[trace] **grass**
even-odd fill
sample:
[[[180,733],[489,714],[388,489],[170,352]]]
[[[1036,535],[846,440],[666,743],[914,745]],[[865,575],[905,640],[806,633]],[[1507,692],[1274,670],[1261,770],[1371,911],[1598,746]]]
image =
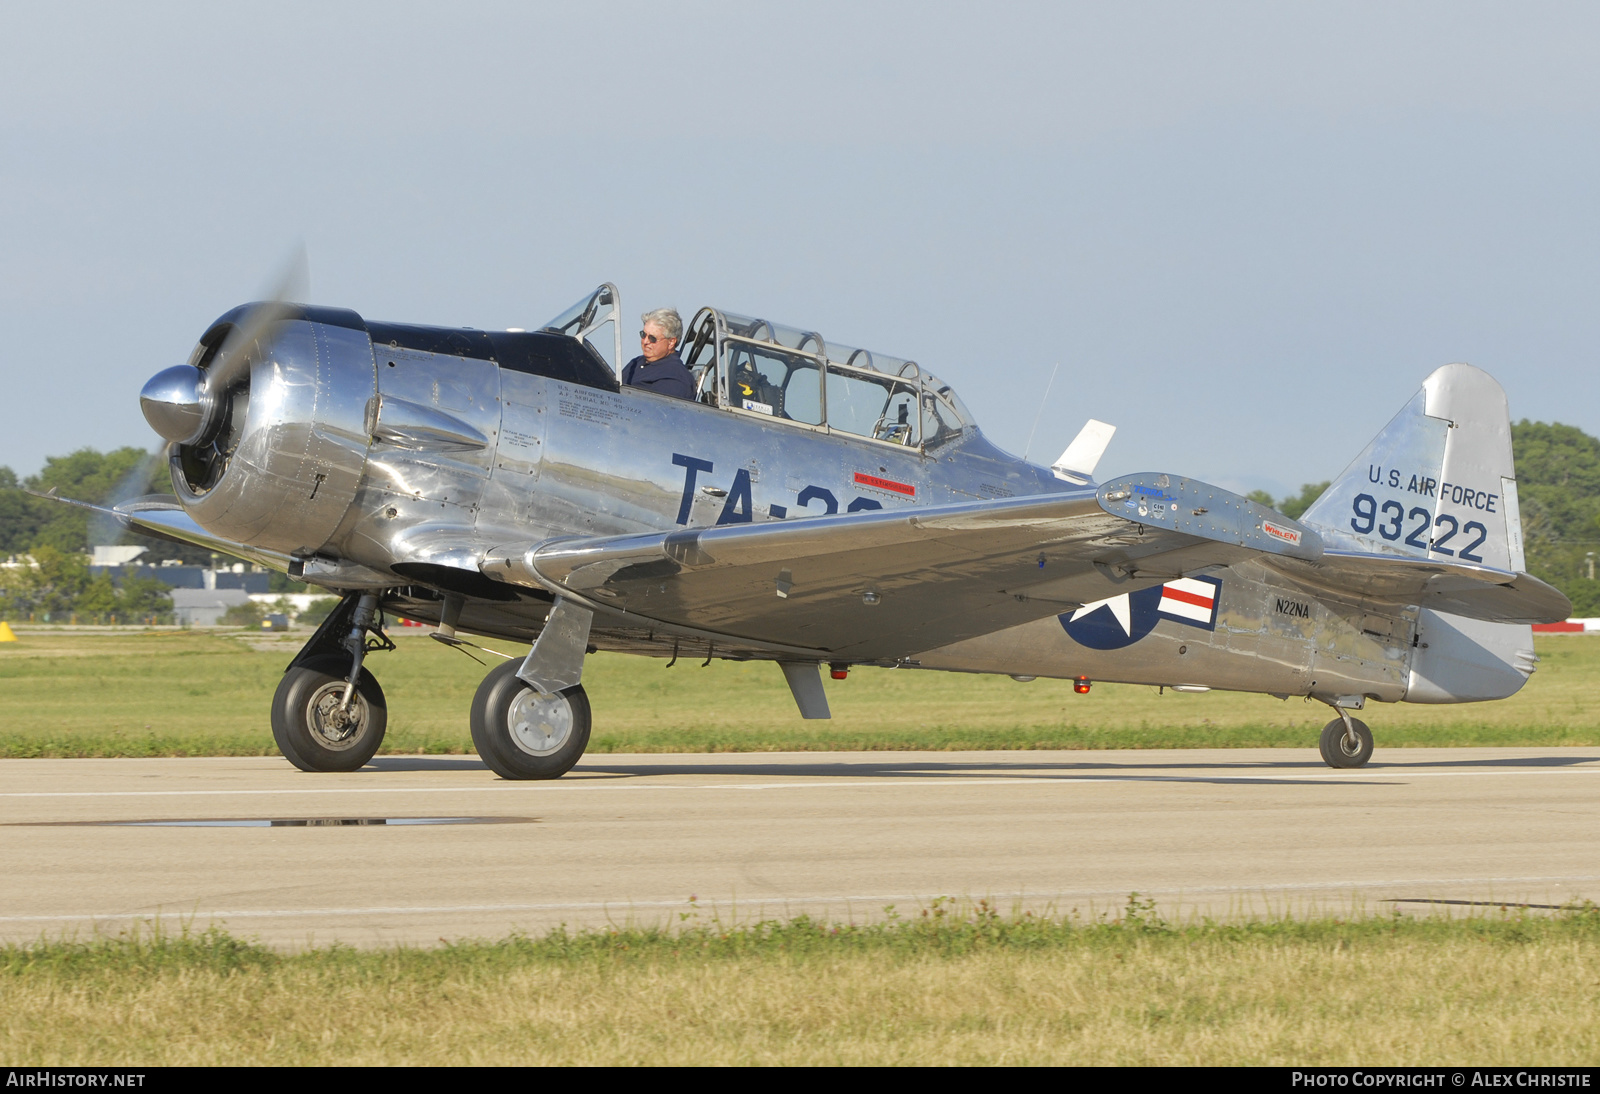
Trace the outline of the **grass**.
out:
[[[219,932],[50,942],[0,948],[0,1057],[15,1066],[273,1064],[820,1064],[1591,1065],[1600,1051],[1600,918],[1591,907],[1546,918],[1507,913],[1462,919],[1402,916],[1173,926],[1133,897],[1122,915],[1098,922],[996,915],[986,904],[960,909],[942,900],[913,917],[857,926],[798,920],[733,927],[691,919],[675,931],[607,930],[462,943],[431,949],[273,951]]]
[[[584,679],[597,715],[590,752],[667,752],[1069,748],[1312,747],[1330,713],[1320,704],[1228,693],[1183,694],[1127,685],[1096,684],[1090,696],[1075,695],[1069,682],[1042,680],[1022,685],[1002,677],[856,668],[845,682],[826,682],[835,718],[828,722],[802,722],[777,669],[768,664],[681,661],[669,671],[661,660],[599,654],[589,658]],[[229,631],[130,630],[116,634],[24,629],[17,643],[0,644],[0,757],[80,756],[274,755],[267,713],[272,693],[303,636]],[[1600,641],[1580,636],[1540,636],[1535,645],[1543,661],[1530,683],[1509,701],[1448,707],[1374,705],[1367,714],[1381,746],[1600,746]],[[405,636],[394,653],[375,655],[370,663],[387,693],[390,716],[385,753],[470,753],[466,711],[486,667],[419,636]]]

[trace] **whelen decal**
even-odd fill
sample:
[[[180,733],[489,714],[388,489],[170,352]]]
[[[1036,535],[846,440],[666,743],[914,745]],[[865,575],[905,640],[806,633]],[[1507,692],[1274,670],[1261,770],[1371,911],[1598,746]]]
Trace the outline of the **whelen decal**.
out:
[[[1293,545],[1298,545],[1301,541],[1301,533],[1297,530],[1281,526],[1269,521],[1264,520],[1262,527],[1266,534],[1280,541]]]
[[[855,472],[854,477],[855,483],[883,490],[895,492],[907,496],[914,497],[916,493],[915,486],[860,472]]]
[[[1079,644],[1093,649],[1108,650],[1126,647],[1146,637],[1162,619],[1206,630],[1214,630],[1220,598],[1221,579],[1209,577],[1177,579],[1162,585],[1088,604],[1058,618],[1066,633]]]

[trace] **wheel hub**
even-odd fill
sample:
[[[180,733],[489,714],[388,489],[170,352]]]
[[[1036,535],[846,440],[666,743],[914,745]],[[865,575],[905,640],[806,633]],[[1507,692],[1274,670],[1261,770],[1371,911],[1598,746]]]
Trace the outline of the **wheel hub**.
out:
[[[355,745],[367,720],[367,703],[358,690],[353,697],[350,706],[346,708],[343,701],[346,685],[344,681],[335,681],[322,685],[313,695],[308,705],[307,727],[316,741],[324,747],[336,751],[342,751]]]
[[[530,755],[541,756],[552,754],[563,747],[573,732],[574,718],[570,702],[561,694],[549,694],[526,688],[512,701],[508,714],[508,726],[512,740],[520,750]]]

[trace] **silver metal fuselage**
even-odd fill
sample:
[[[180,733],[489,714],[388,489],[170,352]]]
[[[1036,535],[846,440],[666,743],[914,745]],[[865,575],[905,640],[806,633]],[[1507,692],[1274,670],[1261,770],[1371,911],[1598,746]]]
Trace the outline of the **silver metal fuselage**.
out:
[[[173,445],[173,478],[186,510],[211,533],[255,548],[255,557],[333,589],[382,589],[388,610],[434,622],[443,610],[440,589],[468,596],[462,630],[526,641],[539,634],[552,597],[491,581],[479,567],[491,554],[563,537],[605,536],[1045,494],[1095,496],[1094,485],[1075,485],[997,449],[972,427],[936,444],[912,446],[784,420],[755,411],[570,382],[473,356],[386,345],[360,328],[302,318],[281,322],[268,350],[251,363],[248,401],[219,479],[199,482]],[[1249,561],[1217,570],[1215,613],[1204,627],[1162,615],[1140,635],[1098,649],[1074,639],[1066,623],[1080,605],[1064,604],[1032,622],[896,660],[908,667],[1316,696],[1349,704],[1406,699],[1424,613],[1311,594],[1260,563]],[[596,620],[591,640],[598,648],[659,655],[761,656],[760,651],[649,623],[621,608]],[[1527,676],[1521,672],[1489,689],[1507,695]]]

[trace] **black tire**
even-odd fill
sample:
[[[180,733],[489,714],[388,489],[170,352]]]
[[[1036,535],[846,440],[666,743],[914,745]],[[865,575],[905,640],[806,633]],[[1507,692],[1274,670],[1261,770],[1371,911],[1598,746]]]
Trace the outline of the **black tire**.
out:
[[[360,769],[375,755],[385,735],[387,716],[385,697],[374,676],[363,666],[352,703],[353,721],[344,726],[333,712],[341,706],[350,663],[348,658],[332,656],[314,658],[288,670],[278,687],[272,703],[271,721],[274,738],[283,755],[299,770],[314,772],[345,772]]]
[[[1371,757],[1374,747],[1373,736],[1368,726],[1360,719],[1350,719],[1360,745],[1354,752],[1349,749],[1344,721],[1338,717],[1325,726],[1321,733],[1320,742],[1321,756],[1328,765],[1335,768],[1357,768],[1366,764]]]
[[[492,770],[506,780],[556,779],[572,768],[585,751],[590,737],[591,709],[582,685],[565,689],[553,697],[542,694],[515,675],[522,662],[513,660],[496,667],[486,676],[473,698],[470,723],[472,736],[477,753]]]

